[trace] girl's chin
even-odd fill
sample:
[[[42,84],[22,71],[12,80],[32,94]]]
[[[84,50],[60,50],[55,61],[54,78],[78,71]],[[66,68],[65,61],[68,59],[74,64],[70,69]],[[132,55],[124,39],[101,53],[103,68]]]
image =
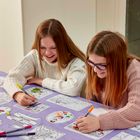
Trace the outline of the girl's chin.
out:
[[[45,58],[46,61],[50,63],[54,63],[58,60],[55,58]]]
[[[102,79],[106,77],[106,75],[104,74],[97,74],[98,77]]]

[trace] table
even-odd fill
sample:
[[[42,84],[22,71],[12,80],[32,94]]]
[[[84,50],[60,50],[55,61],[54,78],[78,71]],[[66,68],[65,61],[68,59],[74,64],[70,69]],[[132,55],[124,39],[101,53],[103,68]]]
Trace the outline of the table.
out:
[[[17,133],[24,133],[29,132],[31,131],[36,132],[36,136],[12,137],[14,138],[0,138],[0,140],[3,139],[3,140],[7,139],[18,140],[53,140],[57,139],[62,140],[88,140],[95,139],[110,140],[108,139],[117,140],[125,140],[123,139],[132,140],[140,139],[140,125],[134,128],[130,129],[120,130],[116,130],[100,132],[100,131],[89,134],[91,135],[81,133],[76,130],[73,129],[73,124],[76,119],[77,118],[86,114],[88,109],[92,105],[94,105],[95,109],[93,113],[99,113],[104,110],[102,105],[98,103],[91,101],[90,103],[86,101],[86,99],[79,97],[69,97],[48,89],[44,89],[35,85],[27,85],[26,87],[25,85],[25,90],[30,94],[35,95],[38,100],[38,105],[33,107],[22,107],[15,102],[15,101],[10,99],[8,95],[6,93],[2,86],[0,86],[0,131],[6,131],[22,127],[27,125],[28,124],[32,125],[34,127],[31,129],[25,130]],[[7,73],[1,72],[0,73],[1,81],[5,78],[6,74]]]

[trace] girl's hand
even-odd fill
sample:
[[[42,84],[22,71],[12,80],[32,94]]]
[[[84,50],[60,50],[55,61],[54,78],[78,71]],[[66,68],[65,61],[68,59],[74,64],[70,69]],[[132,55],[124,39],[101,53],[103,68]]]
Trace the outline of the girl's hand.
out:
[[[42,84],[43,79],[41,78],[32,78],[28,80],[27,83],[28,84],[36,84],[41,86]]]
[[[19,92],[15,93],[15,94],[13,98],[21,105],[24,106],[28,106],[34,104],[36,102],[36,98],[33,96],[28,95],[23,92]]]
[[[77,119],[76,124],[78,128],[78,130],[84,133],[87,133],[98,130],[99,128],[100,130],[100,123],[98,117],[92,116],[88,116],[86,117],[82,117]]]

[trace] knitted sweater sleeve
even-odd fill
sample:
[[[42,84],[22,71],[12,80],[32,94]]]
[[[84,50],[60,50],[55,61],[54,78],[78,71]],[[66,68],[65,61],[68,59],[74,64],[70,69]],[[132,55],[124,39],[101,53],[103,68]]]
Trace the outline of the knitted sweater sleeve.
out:
[[[5,79],[4,85],[3,86],[4,88],[11,97],[13,97],[13,95],[17,92],[22,90],[20,89],[15,85],[18,83],[20,83],[23,87],[27,81],[26,78],[27,78],[34,75],[34,70],[35,72],[34,68],[33,55],[35,52],[33,50],[28,54],[23,58],[23,59],[16,67],[9,71],[9,72],[6,78]]]
[[[140,64],[138,61],[137,64],[133,65],[130,66],[128,70],[128,99],[127,104],[123,107],[117,110],[114,110],[107,113],[99,116],[100,123],[101,129],[105,130],[110,129],[120,129],[129,128],[134,126],[140,123]]]
[[[71,96],[79,96],[82,89],[82,87],[85,82],[86,74],[85,70],[85,66],[84,62],[80,61],[82,60],[77,59],[76,60],[72,62],[70,66],[66,75],[66,79],[59,79],[45,78],[42,83],[42,86],[53,90],[66,95]]]

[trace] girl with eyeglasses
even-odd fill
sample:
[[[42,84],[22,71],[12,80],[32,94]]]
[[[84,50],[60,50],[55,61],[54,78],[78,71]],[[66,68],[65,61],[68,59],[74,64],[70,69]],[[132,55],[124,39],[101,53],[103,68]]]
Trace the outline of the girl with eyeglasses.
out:
[[[94,36],[88,45],[87,52],[87,82],[86,95],[87,99],[93,100],[108,106],[113,107],[110,111],[97,117],[93,116],[82,117],[76,120],[76,124],[80,131],[86,133],[98,130],[123,129],[133,127],[140,123],[140,58],[128,54],[127,49],[127,45],[120,35],[116,33],[109,31],[103,31]]]
[[[38,26],[38,27],[36,31],[35,38],[32,48],[32,49],[24,58],[20,63],[20,64],[10,71],[4,83],[4,87],[7,92],[20,104],[24,106],[30,105],[34,103],[36,99],[32,96],[30,96],[27,94],[15,84],[20,83],[22,87],[26,84],[36,84],[41,86],[58,92],[66,95],[73,96],[79,96],[86,77],[85,66],[85,55],[81,52],[68,35],[65,29],[61,23],[58,20],[54,19],[49,19],[44,21]]]

